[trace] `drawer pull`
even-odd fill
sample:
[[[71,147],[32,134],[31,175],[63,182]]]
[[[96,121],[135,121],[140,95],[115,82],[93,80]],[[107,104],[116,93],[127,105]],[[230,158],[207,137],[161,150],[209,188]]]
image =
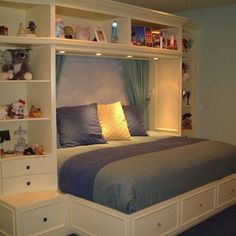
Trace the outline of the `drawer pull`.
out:
[[[29,181],[26,183],[28,187],[29,186],[31,185],[31,181]]]
[[[200,202],[199,207],[202,208],[203,206],[202,202],[201,204]]]
[[[163,225],[160,223],[161,222],[157,223],[157,227],[159,227],[159,228]]]
[[[31,168],[30,165],[27,165],[26,168],[28,170]]]
[[[232,190],[231,188],[231,193],[232,195],[235,191],[234,187]]]
[[[47,220],[47,217],[44,217],[43,220],[45,222],[47,222],[48,218]]]

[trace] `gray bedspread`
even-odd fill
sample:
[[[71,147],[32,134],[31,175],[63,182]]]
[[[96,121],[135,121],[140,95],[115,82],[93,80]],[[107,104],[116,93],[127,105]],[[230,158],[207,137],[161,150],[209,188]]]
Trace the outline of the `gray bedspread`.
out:
[[[93,187],[93,201],[120,211],[126,213],[132,213],[149,206],[160,202],[211,182],[233,173],[236,173],[236,147],[228,144],[206,140],[203,141],[167,149],[130,157],[112,162],[102,167],[96,174]]]

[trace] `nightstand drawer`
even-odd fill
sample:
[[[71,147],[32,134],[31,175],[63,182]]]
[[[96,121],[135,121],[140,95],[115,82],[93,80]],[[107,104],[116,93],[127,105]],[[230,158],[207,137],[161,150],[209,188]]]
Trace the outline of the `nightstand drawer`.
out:
[[[2,174],[3,178],[19,176],[20,175],[34,174],[43,173],[48,173],[52,171],[53,163],[53,159],[51,158],[47,158],[41,157],[43,158],[32,158],[17,160],[7,160],[2,162]]]
[[[3,179],[3,194],[6,195],[14,194],[24,192],[35,191],[48,190],[52,189],[53,183],[53,178],[52,174],[43,174],[39,175],[32,175],[16,177]]]
[[[169,233],[178,228],[179,224],[178,217],[179,208],[179,204],[175,204],[171,205],[158,210],[144,217],[141,217],[135,220],[134,227],[134,235],[138,236],[142,236],[146,235],[151,236],[156,236],[165,235]]]
[[[199,193],[198,193],[183,200],[182,215],[182,224],[184,225],[189,223],[214,210],[215,208],[215,191],[216,193],[215,187],[214,187]]]
[[[236,178],[235,178],[219,184],[218,201],[218,206],[221,206],[231,202],[232,200],[236,199]]]
[[[65,202],[58,202],[53,204],[52,204],[33,209],[31,209],[22,213],[22,236],[27,236],[35,234],[40,235],[50,231],[65,227],[66,218],[65,214],[66,216]]]

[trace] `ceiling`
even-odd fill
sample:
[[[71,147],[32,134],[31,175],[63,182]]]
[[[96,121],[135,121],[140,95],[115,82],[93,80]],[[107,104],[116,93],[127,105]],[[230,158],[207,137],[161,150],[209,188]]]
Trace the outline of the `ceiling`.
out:
[[[113,1],[121,2],[146,8],[152,9],[169,13],[174,13],[178,12],[189,11],[206,8],[210,8],[223,6],[225,5],[236,4],[236,0],[115,0]]]

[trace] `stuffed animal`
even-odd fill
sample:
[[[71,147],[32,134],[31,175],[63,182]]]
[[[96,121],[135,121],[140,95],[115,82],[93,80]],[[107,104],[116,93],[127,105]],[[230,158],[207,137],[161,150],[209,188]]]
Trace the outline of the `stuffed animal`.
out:
[[[38,144],[34,144],[32,147],[33,151],[36,155],[45,155],[46,153],[43,146]]]
[[[8,116],[8,106],[4,105],[5,106],[0,106],[0,120],[5,120]]]
[[[24,117],[25,101],[21,99],[19,99],[19,100],[13,103],[8,106],[8,116],[13,119],[23,119]]]
[[[30,110],[29,113],[29,117],[34,118],[42,117],[41,116],[41,108],[37,108],[33,105],[32,105]]]
[[[3,80],[3,79],[8,80],[32,80],[32,74],[29,69],[28,67],[29,57],[29,50],[31,49],[8,49],[3,52],[3,59],[5,63],[2,68],[2,72],[0,75],[0,79]]]
[[[186,113],[182,115],[182,129],[187,129],[191,130],[192,128],[192,120],[191,118],[192,114],[190,113]]]

